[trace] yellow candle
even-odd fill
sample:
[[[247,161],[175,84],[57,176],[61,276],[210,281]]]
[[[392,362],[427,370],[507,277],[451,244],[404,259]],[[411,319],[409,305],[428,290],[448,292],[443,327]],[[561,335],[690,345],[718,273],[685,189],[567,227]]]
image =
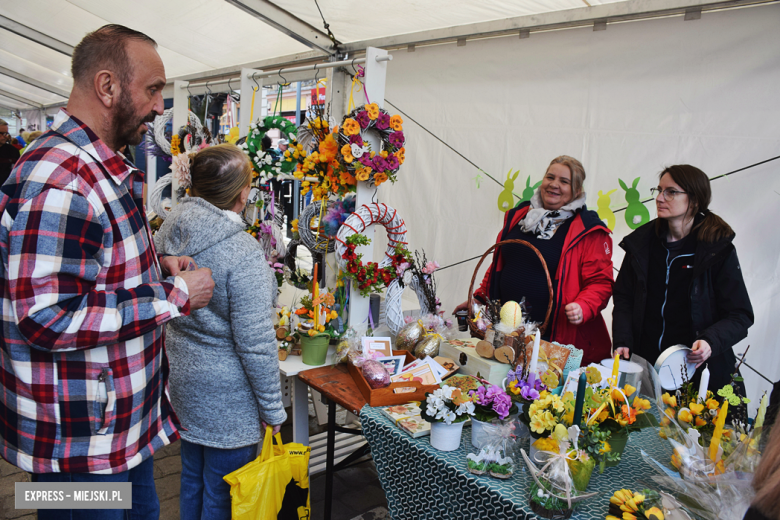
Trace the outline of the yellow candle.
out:
[[[715,422],[715,427],[709,449],[709,454],[710,458],[713,462],[717,462],[716,459],[726,419],[728,408],[728,401],[725,400],[719,412]]]
[[[315,263],[313,270],[312,297],[312,301],[315,301],[318,297],[319,290],[318,283],[318,263]],[[318,326],[319,316],[319,312],[320,308],[318,303],[313,308],[313,317],[315,332]]]
[[[617,352],[615,355],[613,366],[612,376],[613,382],[613,386],[617,386],[618,384],[619,372],[619,355]]]

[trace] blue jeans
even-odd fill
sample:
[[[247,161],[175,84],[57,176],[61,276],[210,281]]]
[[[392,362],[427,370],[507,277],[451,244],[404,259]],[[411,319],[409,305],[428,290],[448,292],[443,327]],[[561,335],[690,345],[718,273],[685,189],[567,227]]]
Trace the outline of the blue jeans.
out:
[[[256,458],[257,444],[235,449],[221,449],[208,447],[188,442],[181,439],[181,457],[182,465],[180,499],[180,520],[231,520],[231,507],[230,486],[223,480],[224,476],[242,467]]]
[[[72,482],[76,483],[89,482],[105,483],[110,482],[132,482],[132,509],[127,510],[107,509],[68,510],[38,509],[38,520],[159,520],[160,506],[155,486],[153,471],[153,457],[149,457],[139,465],[127,471],[115,474],[59,473],[32,474],[32,482]]]

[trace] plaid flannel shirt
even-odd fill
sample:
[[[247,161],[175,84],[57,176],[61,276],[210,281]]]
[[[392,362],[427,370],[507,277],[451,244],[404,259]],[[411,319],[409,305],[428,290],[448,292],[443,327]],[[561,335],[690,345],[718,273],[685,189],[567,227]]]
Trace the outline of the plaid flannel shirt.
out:
[[[119,473],[137,465],[167,443],[178,440],[177,420],[167,394],[168,365],[163,349],[165,321],[190,312],[186,285],[180,277],[163,279],[142,202],[144,175],[107,147],[88,127],[61,109],[50,130],[29,147],[0,191],[0,284],[2,288],[3,343],[0,352],[0,454],[11,463],[29,472]]]

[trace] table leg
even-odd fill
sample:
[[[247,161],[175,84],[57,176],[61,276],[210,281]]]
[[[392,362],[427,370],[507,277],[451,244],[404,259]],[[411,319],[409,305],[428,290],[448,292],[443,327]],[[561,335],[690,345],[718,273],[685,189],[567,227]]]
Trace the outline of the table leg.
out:
[[[292,377],[293,383],[293,399],[292,403],[293,423],[293,442],[309,446],[309,427],[308,404],[308,386],[296,376]]]
[[[332,501],[335,445],[336,421],[336,404],[333,400],[328,400],[328,416],[326,458],[326,478],[325,503],[324,520],[331,520],[331,515]]]

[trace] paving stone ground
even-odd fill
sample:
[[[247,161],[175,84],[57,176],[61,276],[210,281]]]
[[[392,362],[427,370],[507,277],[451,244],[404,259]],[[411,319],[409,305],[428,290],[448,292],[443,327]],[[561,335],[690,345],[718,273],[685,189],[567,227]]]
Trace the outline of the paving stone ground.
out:
[[[373,460],[368,460],[334,474],[332,520],[383,520],[388,519],[386,498],[379,483]],[[178,520],[181,467],[180,442],[165,447],[154,455],[154,477],[161,508],[160,520]],[[14,482],[30,482],[30,475],[0,458],[0,520],[37,520],[37,515],[35,510],[15,510],[14,505]],[[325,485],[325,475],[321,472],[310,479],[310,495],[312,507],[312,520],[321,520],[323,516]],[[312,435],[325,429],[317,423],[312,409],[310,413],[310,430]],[[291,425],[289,421],[282,429],[283,442],[291,442],[292,436]],[[291,416],[290,409],[287,416]]]

